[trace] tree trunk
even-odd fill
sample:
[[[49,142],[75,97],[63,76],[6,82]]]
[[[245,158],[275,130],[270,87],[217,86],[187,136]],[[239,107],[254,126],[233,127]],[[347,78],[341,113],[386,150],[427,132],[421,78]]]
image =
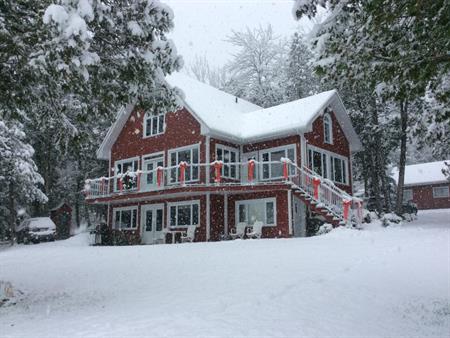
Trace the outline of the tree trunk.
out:
[[[12,182],[10,182],[9,185],[9,207],[8,205],[9,213],[9,222],[10,224],[9,228],[10,232],[10,240],[11,246],[14,245],[15,232],[16,220],[15,199],[14,198],[14,186]]]
[[[372,128],[374,129],[373,142],[373,151],[371,163],[372,179],[372,190],[374,195],[376,207],[378,214],[381,214],[383,210],[382,206],[380,186],[380,175],[381,153],[381,140],[379,126],[378,113],[376,103],[374,99],[372,107],[371,118]]]
[[[407,136],[408,113],[407,108],[408,103],[406,100],[400,102],[400,122],[401,126],[400,143],[399,173],[397,191],[396,212],[398,215],[402,215],[403,195],[404,182],[405,172],[406,158]]]

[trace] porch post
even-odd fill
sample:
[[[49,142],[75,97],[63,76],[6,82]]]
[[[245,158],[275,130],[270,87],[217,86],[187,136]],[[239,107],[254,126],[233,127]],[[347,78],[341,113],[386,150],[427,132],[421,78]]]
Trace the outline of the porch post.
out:
[[[288,217],[289,235],[292,236],[293,234],[293,226],[292,204],[292,191],[290,188],[287,192],[288,204]]]
[[[224,206],[223,204],[224,212],[224,235],[227,236],[228,236],[228,195],[226,192],[224,195]]]
[[[208,135],[206,135],[205,140],[206,138],[205,151],[205,160],[206,164],[205,169],[205,175],[206,185],[210,185],[210,161],[211,163],[210,154],[210,136]]]
[[[210,214],[211,216],[210,209],[210,194],[209,191],[206,195],[206,241],[209,241],[210,239]]]

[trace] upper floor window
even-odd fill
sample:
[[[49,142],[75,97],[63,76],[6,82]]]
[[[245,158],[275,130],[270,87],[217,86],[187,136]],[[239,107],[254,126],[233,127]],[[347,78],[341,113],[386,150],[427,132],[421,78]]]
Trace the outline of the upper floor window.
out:
[[[136,158],[132,158],[116,161],[115,164],[115,171],[114,173],[116,178],[115,181],[115,191],[119,190],[119,179],[122,183],[122,189],[129,190],[133,189],[137,187],[136,171],[138,170],[138,164],[139,158],[135,157]]]
[[[447,186],[439,186],[437,187],[433,187],[433,198],[444,198],[449,197],[449,187]]]
[[[222,175],[224,178],[237,179],[239,175],[238,172],[238,165],[229,163],[236,163],[239,157],[238,154],[238,150],[234,148],[224,146],[217,144],[216,147],[216,159],[223,162]]]
[[[163,134],[165,130],[165,114],[154,115],[152,114],[146,114],[144,118],[144,137],[148,137]]]
[[[348,161],[345,157],[339,155],[313,146],[308,146],[308,166],[311,170],[325,178],[328,178],[337,183],[345,184],[349,185],[349,174],[350,176]]]
[[[296,163],[295,145],[287,145],[289,146],[284,146],[261,151],[262,173],[262,179],[274,179],[283,177],[283,165],[280,161],[284,158],[291,160],[294,163]],[[295,175],[295,169],[293,166],[289,166],[290,175]],[[270,163],[263,163],[268,162]]]
[[[327,112],[326,111],[323,117],[324,137],[324,142],[330,144],[334,143],[333,142],[333,138],[332,121],[330,114]]]
[[[185,171],[185,182],[191,182],[199,180],[199,144],[195,145],[169,150],[169,155],[170,165],[172,168],[170,171],[170,183],[175,183],[179,182],[180,170],[181,169],[176,167],[182,162],[186,162],[188,165]]]

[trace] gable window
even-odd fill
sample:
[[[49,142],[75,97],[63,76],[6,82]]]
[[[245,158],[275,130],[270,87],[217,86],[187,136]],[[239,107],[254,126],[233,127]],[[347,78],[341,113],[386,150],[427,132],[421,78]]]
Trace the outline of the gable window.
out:
[[[184,162],[188,163],[185,173],[185,182],[191,182],[198,181],[199,177],[199,169],[198,165],[199,161],[199,145],[194,145],[175,149],[169,151],[170,166],[173,167],[170,171],[170,183],[175,183],[179,182],[180,168],[175,168],[180,162]]]
[[[245,200],[236,202],[236,209],[237,221],[246,223],[252,225],[256,222],[260,221],[265,225],[275,225],[276,221],[276,198],[266,198],[268,199],[263,199]]]
[[[127,230],[136,229],[137,225],[137,207],[127,207],[123,208],[115,208],[114,211],[114,228],[116,229],[123,230]]]
[[[169,215],[169,221],[170,227],[185,227],[194,225],[197,226],[199,225],[199,219],[200,203],[199,199],[194,201],[189,201],[172,203],[168,203]]]
[[[147,113],[144,118],[144,137],[148,137],[163,134],[165,130],[165,114],[161,114],[157,115],[149,114]]]
[[[137,188],[137,183],[136,174],[135,174],[138,169],[138,157],[121,160],[115,162],[115,170],[114,172],[116,177],[115,182],[115,190],[118,191],[119,189],[119,176],[122,177],[122,186],[124,190],[131,190]]]
[[[447,186],[440,186],[438,187],[433,187],[433,198],[448,198],[449,196],[449,187]]]
[[[290,146],[285,146],[261,151],[262,173],[262,179],[275,179],[283,177],[283,163],[263,163],[266,162],[272,162],[281,161],[282,158],[286,158],[290,159],[294,163],[296,163],[295,145],[288,145]],[[295,169],[293,166],[289,166],[289,175],[295,175]]]
[[[333,139],[332,120],[330,114],[327,112],[326,111],[323,117],[323,125],[324,131],[323,129],[324,135],[324,142],[328,144],[333,144]]]
[[[217,144],[216,147],[216,159],[223,162],[222,173],[222,177],[232,179],[239,179],[239,167],[235,164],[229,164],[232,163],[236,163],[238,158],[239,158],[238,153],[238,149],[229,147]]]
[[[413,200],[413,190],[411,189],[404,189],[403,194],[403,200],[404,202],[408,202],[412,200]]]

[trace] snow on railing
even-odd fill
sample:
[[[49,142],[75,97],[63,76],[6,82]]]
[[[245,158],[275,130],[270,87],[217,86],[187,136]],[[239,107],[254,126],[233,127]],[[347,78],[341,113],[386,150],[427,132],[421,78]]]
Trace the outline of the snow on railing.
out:
[[[157,167],[151,170],[128,171],[111,177],[103,177],[95,179],[86,180],[84,191],[87,199],[106,197],[118,194],[176,188],[188,186],[192,187],[213,186],[251,185],[256,184],[260,185],[284,182],[292,184],[301,190],[313,200],[316,206],[326,208],[329,213],[348,224],[352,222],[362,223],[362,200],[353,197],[338,187],[331,181],[326,179],[304,166],[299,167],[288,158],[281,158],[280,161],[266,161],[260,162],[252,159],[247,162],[232,162],[214,161],[210,163],[193,163],[181,162],[177,165],[165,167]],[[210,181],[206,182],[206,171],[209,171]]]

